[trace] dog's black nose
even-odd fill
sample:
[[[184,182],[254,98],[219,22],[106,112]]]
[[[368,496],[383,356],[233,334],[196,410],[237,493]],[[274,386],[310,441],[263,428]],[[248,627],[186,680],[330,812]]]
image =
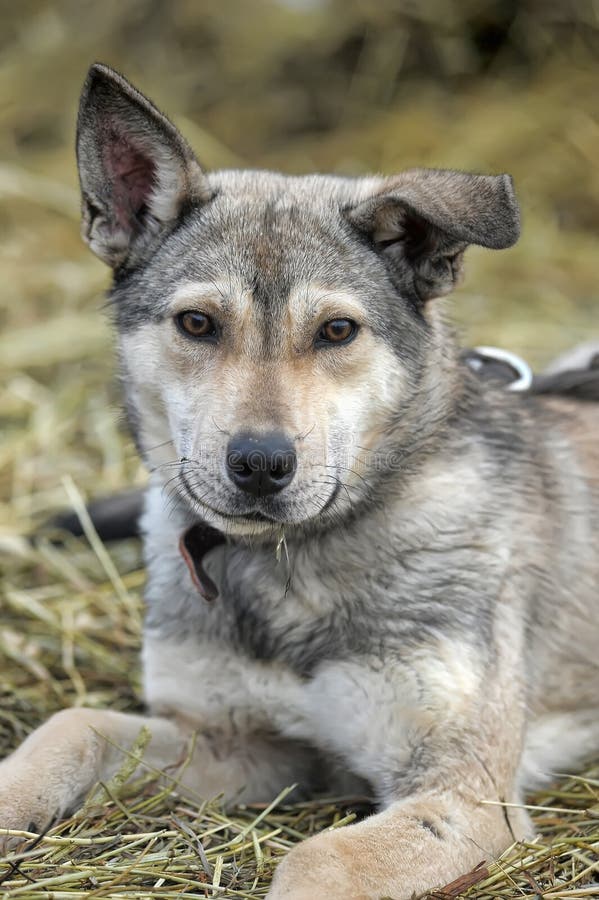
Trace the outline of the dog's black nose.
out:
[[[273,432],[261,435],[248,433],[240,434],[230,439],[227,450],[227,471],[234,484],[242,490],[257,497],[261,497],[276,493],[288,485],[294,477],[297,465],[297,458],[293,445],[283,433]]]

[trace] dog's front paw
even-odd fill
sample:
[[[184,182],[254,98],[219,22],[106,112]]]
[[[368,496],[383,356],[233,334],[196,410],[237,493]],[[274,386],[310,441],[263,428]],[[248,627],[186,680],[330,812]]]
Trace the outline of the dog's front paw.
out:
[[[4,853],[22,841],[22,837],[6,834],[7,830],[37,832],[44,831],[51,823],[55,813],[40,781],[40,774],[27,766],[15,765],[12,760],[0,764],[0,852]]]
[[[313,837],[293,849],[281,862],[277,868],[267,900],[378,900],[385,892],[365,883],[364,861],[357,858],[342,829],[338,832],[327,832]]]

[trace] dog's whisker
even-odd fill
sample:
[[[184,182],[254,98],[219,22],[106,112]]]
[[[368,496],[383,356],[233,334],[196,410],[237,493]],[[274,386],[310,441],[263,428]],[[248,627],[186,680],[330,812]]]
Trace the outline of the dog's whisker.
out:
[[[213,416],[211,416],[211,420],[215,427],[217,431],[229,437],[231,433],[225,429],[219,426]]]
[[[301,442],[305,440],[316,428],[317,422],[315,421],[313,425],[307,429],[305,433],[296,435],[295,440]]]
[[[173,445],[173,441],[170,437],[169,439],[151,446],[144,447],[144,453],[151,453],[161,448],[170,444]]]

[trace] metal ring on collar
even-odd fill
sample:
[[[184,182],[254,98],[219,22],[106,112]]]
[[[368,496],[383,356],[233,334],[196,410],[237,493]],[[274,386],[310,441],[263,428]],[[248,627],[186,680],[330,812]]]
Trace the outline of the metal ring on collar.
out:
[[[515,370],[519,377],[505,387],[511,391],[526,391],[531,388],[533,380],[533,374],[531,368],[522,358],[515,354],[499,348],[490,346],[479,346],[474,348],[475,352],[482,356],[497,360],[506,363]]]

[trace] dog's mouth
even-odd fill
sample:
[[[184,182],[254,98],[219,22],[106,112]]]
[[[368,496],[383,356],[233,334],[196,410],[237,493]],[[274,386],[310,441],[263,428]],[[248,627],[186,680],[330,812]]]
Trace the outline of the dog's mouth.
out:
[[[276,520],[263,513],[259,511],[251,511],[236,517],[237,518],[242,518],[246,520],[251,521],[267,523],[276,523]]]
[[[339,493],[341,484],[337,482],[330,496],[320,508],[300,518],[290,516],[284,507],[266,511],[259,509],[248,509],[236,511],[224,510],[214,507],[203,498],[198,496],[193,487],[182,472],[180,478],[187,500],[191,502],[195,511],[200,511],[212,526],[219,528],[221,523],[226,523],[235,530],[251,533],[257,530],[261,532],[287,526],[300,525],[304,522],[321,516],[335,501]]]
[[[224,511],[213,506],[203,498],[199,497],[194,489],[187,479],[184,472],[181,472],[180,479],[184,489],[186,497],[192,504],[195,510],[199,510],[214,526],[223,521],[234,527],[238,526],[245,530],[251,530],[261,526],[281,526],[286,524],[284,518],[279,518],[257,509],[234,511]]]

